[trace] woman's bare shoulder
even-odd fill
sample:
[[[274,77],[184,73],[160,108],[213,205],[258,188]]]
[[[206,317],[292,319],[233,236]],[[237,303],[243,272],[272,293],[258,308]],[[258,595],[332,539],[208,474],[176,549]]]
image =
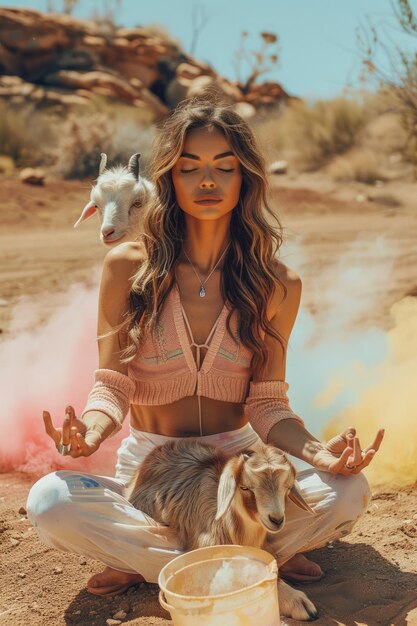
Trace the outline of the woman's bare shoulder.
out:
[[[129,242],[124,242],[110,249],[105,258],[116,264],[120,264],[132,262],[140,262],[146,258],[146,252],[143,244],[137,242],[127,241]]]
[[[117,277],[121,278],[126,277],[130,277],[132,274],[146,258],[146,252],[143,244],[135,242],[124,242],[109,250],[104,259],[104,268],[109,271]]]
[[[274,266],[278,275],[280,280],[284,282],[286,286],[290,286],[295,283],[301,282],[301,278],[299,276],[296,272],[281,261],[275,258],[274,262]]]
[[[119,324],[122,320],[127,307],[127,302],[131,286],[131,281],[134,275],[141,263],[146,257],[142,248],[135,242],[125,242],[109,250],[105,257],[104,262],[100,286],[99,303],[99,326],[100,332],[106,332],[111,328]]]
[[[287,306],[292,307],[294,306],[298,308],[298,305],[300,300],[302,287],[302,282],[300,277],[296,272],[281,261],[276,258],[274,265],[279,281],[276,286],[274,293],[271,299],[272,310],[274,316],[283,304],[282,284],[286,289],[287,294],[285,300]]]

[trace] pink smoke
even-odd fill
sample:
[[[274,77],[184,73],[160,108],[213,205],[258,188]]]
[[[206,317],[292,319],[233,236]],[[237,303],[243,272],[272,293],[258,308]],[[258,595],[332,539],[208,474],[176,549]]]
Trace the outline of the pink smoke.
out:
[[[64,295],[28,297],[21,298],[13,311],[13,321],[10,338],[5,339],[0,346],[0,360],[3,364],[0,421],[3,435],[0,439],[0,472],[16,470],[40,475],[59,468],[85,471],[110,475],[114,474],[116,451],[123,436],[122,432],[105,442],[98,452],[88,458],[65,458],[58,454],[52,441],[45,432],[42,416],[43,409],[50,411],[54,425],[61,426],[66,406],[72,403],[78,415],[82,411],[93,382],[94,371],[98,366],[98,352],[96,342],[99,271],[97,272],[94,289],[80,284],[72,284]],[[57,307],[46,323],[33,329],[34,321],[44,315],[46,298],[48,298],[48,309],[52,299]],[[123,433],[129,428],[125,422]]]

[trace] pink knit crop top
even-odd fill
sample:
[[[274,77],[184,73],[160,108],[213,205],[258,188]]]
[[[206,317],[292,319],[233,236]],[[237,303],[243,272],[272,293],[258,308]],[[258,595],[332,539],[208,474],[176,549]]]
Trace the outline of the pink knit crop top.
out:
[[[154,335],[147,337],[128,367],[128,376],[136,384],[131,403],[142,405],[157,405],[168,404],[187,396],[197,395],[199,399],[199,408],[201,413],[200,396],[230,402],[243,403],[248,395],[250,378],[252,374],[251,367],[252,352],[242,344],[238,338],[237,321],[237,311],[234,310],[229,324],[238,342],[237,345],[227,331],[225,323],[230,307],[225,303],[204,344],[196,344],[185,312],[182,305],[178,286],[176,282],[165,302]],[[207,351],[201,364],[201,350],[204,346]],[[196,362],[193,355],[192,346],[196,347]]]
[[[225,303],[204,344],[195,344],[185,311],[182,306],[178,287],[175,283],[163,306],[155,333],[144,340],[133,361],[128,364],[127,375],[114,370],[102,369],[95,370],[95,382],[81,417],[90,411],[98,411],[107,415],[114,423],[115,427],[110,436],[114,436],[122,427],[122,423],[129,409],[130,404],[155,405],[169,404],[184,397],[197,395],[198,404],[200,435],[203,435],[201,405],[201,396],[228,402],[244,403],[245,412],[252,426],[262,440],[266,442],[275,424],[282,420],[295,419],[303,425],[303,420],[291,410],[287,394],[288,384],[282,380],[253,381],[251,363],[253,353],[238,340],[238,314],[236,310],[231,314],[230,327],[237,344],[227,331],[226,320],[230,307]],[[208,348],[203,361],[200,364],[202,347]],[[196,363],[191,349],[196,346]]]

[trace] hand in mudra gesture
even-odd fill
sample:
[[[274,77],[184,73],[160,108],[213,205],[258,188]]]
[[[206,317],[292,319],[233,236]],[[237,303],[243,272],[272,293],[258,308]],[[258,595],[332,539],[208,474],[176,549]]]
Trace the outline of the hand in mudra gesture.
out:
[[[379,429],[373,442],[364,449],[361,448],[360,442],[356,434],[356,428],[348,428],[342,433],[329,440],[316,454],[313,459],[313,464],[317,469],[336,474],[348,475],[357,474],[369,464],[378,450],[383,439],[384,435],[384,429]]]
[[[64,454],[77,458],[81,456],[89,456],[95,452],[99,447],[100,443],[100,434],[92,430],[88,430],[86,424],[80,420],[75,415],[74,408],[68,405],[62,428],[55,428],[52,422],[51,416],[48,411],[43,411],[43,418],[46,432],[53,440],[57,449],[60,443],[66,446],[70,445],[70,450]]]

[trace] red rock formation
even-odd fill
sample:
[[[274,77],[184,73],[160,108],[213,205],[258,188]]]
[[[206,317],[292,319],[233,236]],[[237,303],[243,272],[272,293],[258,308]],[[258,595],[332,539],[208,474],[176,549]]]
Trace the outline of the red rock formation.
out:
[[[97,93],[140,107],[150,108],[156,117],[163,116],[182,99],[198,94],[208,85],[215,85],[226,100],[237,104],[246,103],[239,109],[250,115],[260,107],[270,107],[286,101],[289,97],[280,84],[271,81],[252,85],[247,93],[243,93],[237,84],[220,76],[208,65],[197,61],[186,54],[174,43],[150,33],[144,28],[115,28],[61,14],[45,14],[35,10],[23,9],[0,9],[0,96],[5,97],[67,103],[86,103]]]

